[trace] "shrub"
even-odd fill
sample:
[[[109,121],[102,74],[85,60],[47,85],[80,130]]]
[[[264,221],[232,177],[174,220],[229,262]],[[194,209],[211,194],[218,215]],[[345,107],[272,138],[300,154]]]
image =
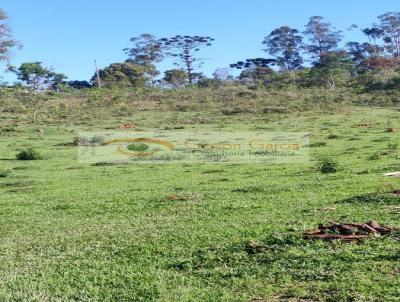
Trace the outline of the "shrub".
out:
[[[104,138],[101,136],[94,136],[90,139],[90,143],[95,144],[102,144],[104,142]]]
[[[367,160],[379,160],[382,156],[383,155],[382,152],[378,152],[380,151],[376,152],[372,154],[367,157]]]
[[[4,169],[0,168],[0,178],[4,178],[8,176],[10,173],[12,171],[8,169]]]
[[[72,145],[77,146],[86,146],[90,145],[90,143],[89,139],[85,137],[81,137],[77,136],[78,137],[74,137],[72,144]]]
[[[390,142],[387,144],[387,148],[391,151],[396,151],[398,149],[398,145],[400,145],[396,142]]]
[[[27,148],[29,149],[21,150],[16,156],[16,158],[19,160],[39,160],[43,159],[43,157],[39,152],[32,148]]]
[[[317,142],[309,144],[309,147],[313,148],[314,147],[322,147],[327,146],[327,143],[325,142]]]
[[[323,157],[319,159],[317,164],[317,168],[320,172],[325,174],[329,173],[333,173],[337,172],[338,167],[338,163],[334,160],[330,158],[324,157]]]
[[[338,139],[339,137],[340,136],[335,134],[331,134],[326,138],[331,139]]]

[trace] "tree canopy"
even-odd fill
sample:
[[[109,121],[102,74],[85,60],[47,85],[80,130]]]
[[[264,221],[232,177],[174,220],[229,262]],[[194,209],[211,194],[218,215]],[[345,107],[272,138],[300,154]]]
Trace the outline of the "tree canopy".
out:
[[[194,72],[195,68],[201,66],[203,62],[203,60],[195,56],[195,53],[199,52],[201,48],[211,46],[214,39],[210,37],[198,36],[190,36],[186,35],[184,36],[178,35],[171,38],[163,38],[159,40],[161,46],[167,50],[168,55],[178,58],[180,60],[174,64],[182,67],[186,70],[188,81],[191,85],[194,80]]]
[[[279,66],[283,70],[294,70],[298,69],[302,67],[303,59],[301,55],[301,50],[303,37],[299,33],[298,29],[293,29],[287,26],[283,26],[274,30],[264,39],[263,43],[266,47],[265,51],[269,54],[275,58],[275,64]]]
[[[145,66],[136,64],[130,61],[127,61],[123,63],[114,63],[103,69],[99,70],[99,74],[102,84],[106,87],[113,87],[117,86],[126,87],[134,87],[132,88],[145,87],[149,82],[151,78],[147,75],[154,70],[152,70],[153,66]],[[92,84],[96,82],[96,73],[91,80]]]
[[[42,66],[42,62],[30,62],[21,64],[18,68],[14,67],[10,67],[11,72],[12,71],[17,75],[18,79],[22,81],[31,88],[35,91],[40,91],[47,90],[50,88],[57,89],[59,84],[61,84],[67,77],[63,74],[55,72],[48,68]]]

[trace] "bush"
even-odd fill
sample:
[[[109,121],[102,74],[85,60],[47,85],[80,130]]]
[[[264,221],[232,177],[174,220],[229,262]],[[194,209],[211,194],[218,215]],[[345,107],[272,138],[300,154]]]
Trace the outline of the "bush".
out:
[[[372,154],[367,157],[367,160],[378,160],[383,156],[381,155],[385,155],[382,152],[378,151]]]
[[[325,142],[317,142],[309,144],[310,149],[311,148],[318,147],[322,147],[327,146],[327,143]]]
[[[101,136],[94,136],[90,139],[90,143],[95,145],[99,145],[103,143],[104,142],[104,138]]]
[[[338,139],[339,137],[339,135],[334,134],[330,134],[330,136],[329,134],[327,138],[330,139]]]
[[[387,144],[387,148],[391,151],[396,151],[398,148],[399,144],[396,142],[390,142]]]
[[[0,178],[4,178],[8,176],[10,174],[11,170],[7,169],[1,169],[0,167]]]
[[[25,150],[21,150],[16,156],[17,159],[20,160],[39,160],[43,159],[43,157],[39,152],[32,148],[29,148]]]
[[[86,146],[90,145],[90,143],[89,139],[85,137],[81,137],[77,136],[78,137],[74,137],[72,144],[74,146]]]
[[[318,160],[317,168],[320,172],[324,174],[333,173],[337,172],[338,167],[338,163],[334,160],[330,158],[323,157]]]

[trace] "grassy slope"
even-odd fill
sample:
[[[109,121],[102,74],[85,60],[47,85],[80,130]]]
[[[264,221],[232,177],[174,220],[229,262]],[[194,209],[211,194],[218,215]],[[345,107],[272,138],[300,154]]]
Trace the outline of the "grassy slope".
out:
[[[126,118],[122,121],[92,122],[75,126],[20,126],[0,138],[0,167],[13,169],[11,175],[0,179],[0,301],[250,301],[257,297],[270,301],[301,298],[316,301],[400,301],[400,244],[393,238],[375,239],[360,245],[351,244],[308,242],[301,240],[301,231],[331,220],[361,222],[373,219],[392,226],[400,226],[400,216],[388,208],[394,201],[383,198],[352,202],[348,198],[398,186],[398,179],[383,178],[382,172],[400,170],[400,165],[394,154],[384,155],[378,160],[367,160],[368,155],[387,148],[388,141],[399,141],[397,133],[384,133],[389,119],[397,126],[398,112],[388,110],[357,108],[330,115],[312,114],[281,116],[234,116],[209,124],[196,124],[196,114],[181,113],[182,117],[158,113],[142,113],[133,119]],[[324,153],[337,159],[341,167],[339,173],[323,175],[313,169],[314,161],[308,164],[264,166],[256,165],[193,164],[94,166],[79,164],[76,159],[76,147],[55,146],[60,143],[70,142],[79,130],[101,130],[108,126],[115,126],[120,122],[134,122],[146,128],[184,126],[185,130],[207,128],[230,130],[264,129],[268,131],[310,131],[312,142],[326,142],[327,146],[312,148],[313,159]],[[35,146],[49,159],[41,161],[23,162],[13,160],[17,149],[29,145]],[[172,194],[181,194],[186,200],[172,201],[166,197]],[[258,241],[264,246],[260,252],[252,248],[251,241]],[[335,206],[335,211],[317,210]],[[45,129],[43,135],[36,131],[37,127]],[[328,139],[329,134],[337,134],[338,138]],[[355,125],[370,123],[370,128]]]

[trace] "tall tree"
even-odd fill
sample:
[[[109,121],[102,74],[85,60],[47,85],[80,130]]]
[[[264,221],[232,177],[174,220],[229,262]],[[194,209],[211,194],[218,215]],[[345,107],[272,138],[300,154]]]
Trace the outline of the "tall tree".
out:
[[[265,51],[272,56],[276,58],[276,64],[283,70],[287,70],[292,71],[301,68],[303,62],[303,58],[301,56],[302,37],[297,29],[293,29],[287,26],[283,26],[274,30],[264,39],[263,43],[266,47]]]
[[[400,58],[400,12],[388,12],[378,17],[380,21],[380,26],[383,31],[383,37],[385,44],[385,49],[390,53],[396,58]]]
[[[180,66],[184,68],[187,74],[188,81],[191,85],[194,81],[195,77],[195,68],[200,66],[204,63],[201,59],[195,56],[196,53],[200,51],[200,49],[204,47],[211,46],[214,39],[210,37],[194,36],[184,36],[178,35],[171,38],[163,38],[159,40],[161,46],[165,48],[168,52],[168,54],[179,59],[179,62],[175,62],[175,66]]]
[[[377,57],[383,52],[383,48],[377,45],[372,44],[367,42],[362,43],[356,42],[348,42],[346,45],[349,53],[353,56],[353,61],[357,63],[357,64],[361,64],[364,61],[370,58]]]
[[[30,88],[35,91],[42,91],[50,89],[58,89],[59,85],[66,79],[65,75],[55,72],[50,69],[43,67],[41,62],[22,63],[18,68],[14,67],[10,67],[10,70],[14,72],[17,76],[19,80],[23,81]]]
[[[164,57],[164,53],[161,45],[155,36],[150,34],[142,34],[138,37],[134,37],[129,40],[135,45],[131,48],[125,48],[124,50],[129,57],[129,60],[138,65],[153,65],[161,61]]]
[[[7,23],[8,19],[8,17],[5,12],[1,9],[0,10],[0,62],[3,61],[8,61],[9,59],[9,50],[14,47],[19,46],[18,42],[12,38],[11,34],[11,30],[9,24]]]
[[[60,73],[56,73],[50,69],[43,67],[41,62],[22,63],[18,68],[11,66],[10,70],[16,74],[19,80],[23,81],[30,89],[24,89],[23,93],[20,100],[27,105],[31,111],[32,121],[35,122],[38,114],[46,102],[51,99],[50,90],[58,90],[60,86],[66,78],[66,76]]]
[[[309,43],[305,47],[306,51],[315,59],[316,59],[320,62],[323,61],[325,56],[329,55],[329,53],[337,50],[339,42],[340,42],[342,37],[341,32],[336,30],[330,23],[325,21],[323,17],[319,16],[312,16],[309,20],[305,27],[303,34],[308,37]]]
[[[129,61],[122,63],[114,63],[103,69],[99,70],[99,76],[102,82],[105,87],[145,87],[148,83],[150,79],[148,75],[149,71],[146,69],[151,68],[152,65],[148,66],[137,65]],[[92,84],[96,82],[96,73],[91,80]]]
[[[171,69],[173,70],[168,70],[164,73],[165,75],[163,79],[164,81],[175,88],[178,88],[184,86],[187,82],[187,75],[185,71],[186,70],[178,69]]]
[[[129,40],[134,44],[132,48],[125,48],[124,50],[129,57],[128,61],[132,62],[132,63],[146,67],[146,70],[153,83],[157,75],[159,75],[159,72],[156,68],[156,64],[161,61],[165,57],[164,51],[161,44],[154,35],[148,34],[143,34],[138,37],[134,37]]]
[[[323,60],[312,67],[309,74],[312,84],[320,85],[324,85],[331,90],[335,90],[336,86],[343,86],[347,85],[352,77],[355,73],[355,65],[349,53],[345,51],[334,51],[325,55]]]
[[[368,38],[370,44],[377,45],[377,40],[383,37],[384,31],[380,28],[376,26],[374,26],[370,28],[365,28],[361,30]]]

